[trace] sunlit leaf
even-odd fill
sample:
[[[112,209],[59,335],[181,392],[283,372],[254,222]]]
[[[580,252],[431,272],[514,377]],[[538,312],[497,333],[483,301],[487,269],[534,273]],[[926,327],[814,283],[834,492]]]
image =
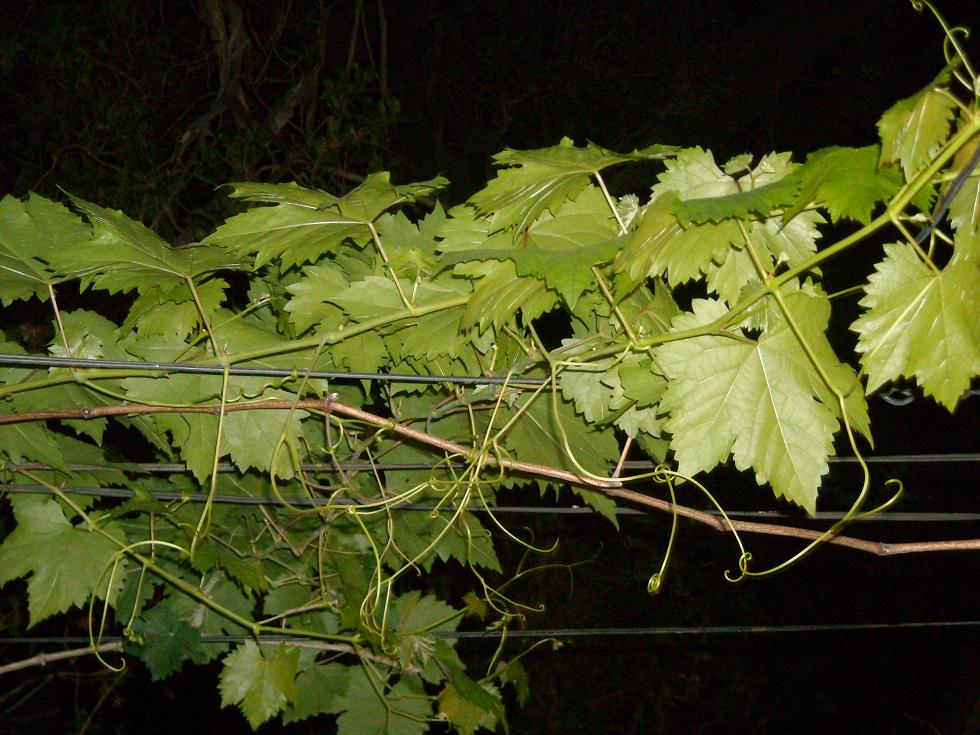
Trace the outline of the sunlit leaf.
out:
[[[554,212],[561,207],[565,199],[574,199],[589,183],[589,176],[610,166],[620,163],[661,158],[672,153],[674,149],[664,146],[655,146],[629,154],[618,154],[591,144],[578,148],[567,136],[556,146],[534,150],[507,150],[494,156],[494,162],[504,167],[486,187],[472,196],[469,201],[479,212],[489,215],[490,232],[515,227],[518,232],[523,231],[541,214],[547,210]]]
[[[866,288],[866,294],[860,303],[867,311],[851,326],[860,336],[857,349],[862,355],[862,364],[868,377],[867,390],[872,392],[885,383],[903,376],[915,379],[925,392],[952,411],[980,370],[980,264],[963,257],[953,259],[940,271],[924,263],[909,246],[899,244],[885,245],[886,258],[877,264]]]
[[[808,373],[800,367],[799,353],[801,349],[784,321],[755,341],[742,341],[726,337],[706,336],[663,344],[656,349],[656,359],[669,380],[662,404],[671,413],[666,428],[672,434],[671,443],[681,473],[691,474],[712,469],[732,456],[738,469],[754,469],[757,481],[771,483],[774,491],[813,513],[820,479],[827,470],[827,459],[837,425],[833,411],[819,401]],[[706,324],[726,313],[726,307],[718,301],[695,301],[694,313],[681,315],[673,323],[678,331]]]
[[[414,201],[416,197],[428,195],[448,185],[448,180],[440,176],[428,181],[402,185],[391,185],[388,172],[369,174],[361,184],[338,201],[338,208],[343,215],[362,222],[372,222],[393,205],[404,202]]]
[[[828,210],[834,223],[847,217],[865,225],[870,222],[873,209],[877,204],[886,200],[896,192],[901,184],[900,176],[891,170],[878,168],[879,151],[877,146],[869,146],[862,148],[833,147],[822,149],[809,155],[806,162],[793,174],[803,182],[796,202],[785,214],[784,219],[788,221],[812,202],[822,205]]]
[[[877,125],[883,143],[879,161],[883,165],[899,161],[907,181],[911,180],[914,174],[928,163],[948,137],[956,105],[951,96],[938,89],[949,81],[949,72],[945,71],[929,87],[912,96],[899,101],[883,114]]]

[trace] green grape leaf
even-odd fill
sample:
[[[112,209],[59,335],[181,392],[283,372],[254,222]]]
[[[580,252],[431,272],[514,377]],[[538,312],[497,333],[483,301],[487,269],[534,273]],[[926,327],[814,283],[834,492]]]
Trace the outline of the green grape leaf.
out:
[[[795,204],[784,213],[784,221],[788,221],[814,201],[821,204],[829,211],[832,221],[836,222],[844,218],[852,219],[862,224],[869,224],[874,206],[891,197],[901,185],[901,175],[888,169],[879,169],[877,165],[879,151],[877,145],[861,148],[832,147],[819,150],[809,155],[806,162],[793,174],[803,182]]]
[[[247,630],[193,598],[173,588],[169,588],[164,597],[155,607],[164,607],[174,617],[185,621],[200,631],[202,635],[238,635],[247,634]],[[199,586],[202,593],[219,605],[245,618],[250,618],[252,613],[252,604],[235,584],[222,571],[212,571],[203,576],[196,574],[194,584]],[[227,644],[213,643],[199,650],[206,662],[214,659],[227,649]]]
[[[228,452],[236,466],[243,472],[253,467],[263,472],[273,472],[278,478],[291,479],[294,475],[293,455],[299,451],[298,438],[301,434],[300,421],[309,414],[302,410],[244,410],[230,412],[225,415],[224,428],[221,445],[223,453]],[[260,398],[285,400],[296,399],[293,394],[272,390]]]
[[[443,253],[464,250],[478,249],[484,247],[501,248],[514,247],[514,232],[499,230],[490,235],[490,217],[478,214],[471,206],[459,205],[449,210],[449,218],[435,231],[439,240],[436,245],[436,250]]]
[[[760,282],[759,274],[747,250],[743,247],[732,247],[720,262],[711,262],[706,269],[706,284],[709,292],[718,294],[726,303],[732,306],[738,302],[747,284]],[[772,260],[765,251],[758,254],[764,266],[771,270]]]
[[[516,422],[503,437],[503,445],[516,459],[569,471],[577,474],[581,472],[576,463],[588,472],[602,476],[608,476],[610,465],[619,457],[619,447],[613,432],[600,430],[582,419],[571,402],[558,399],[554,408],[548,395],[537,398],[523,414],[523,420]],[[590,506],[618,527],[615,511],[615,501],[600,493],[572,487],[572,491],[579,495]],[[512,417],[512,410],[502,410],[497,413],[500,426]],[[538,480],[543,488],[549,481]],[[566,439],[573,461],[565,447]],[[563,440],[559,425],[564,432]]]
[[[246,641],[225,657],[219,683],[222,706],[238,705],[254,730],[297,699],[296,679],[299,650],[285,646],[266,646],[262,648],[253,641]]]
[[[496,730],[497,716],[493,710],[499,706],[499,702],[481,686],[466,677],[470,685],[464,692],[454,682],[446,684],[438,699],[439,713],[449,721],[460,735],[472,735],[481,727],[491,730]],[[487,705],[483,705],[483,701],[490,701]]]
[[[582,293],[594,285],[593,266],[607,262],[616,256],[622,245],[617,238],[617,226],[604,197],[597,187],[589,186],[574,201],[567,201],[556,216],[545,214],[525,234],[518,247],[509,242],[502,248],[487,247],[483,242],[477,249],[469,250],[454,249],[442,255],[441,262],[447,264],[484,260],[512,260],[518,276],[531,276],[544,281],[547,287],[558,292],[572,310]]]
[[[563,396],[568,400],[574,401],[576,409],[591,423],[603,423],[608,421],[612,415],[611,398],[611,390],[602,381],[603,374],[614,360],[604,360],[573,368],[566,368],[560,373],[559,381]]]
[[[641,386],[646,400],[656,395],[652,403],[657,402],[666,384],[663,378],[650,372],[650,363],[637,354],[631,354],[621,359],[615,358],[593,362],[586,365],[567,368],[560,375],[560,383],[564,397],[575,402],[576,410],[583,414],[590,423],[597,424],[613,423],[633,439],[641,430],[657,437],[661,430],[656,408],[649,409],[638,406],[637,401],[628,396],[622,380],[622,370],[638,370],[647,375],[645,381],[636,372],[632,374],[634,388]],[[642,363],[645,367],[637,367]]]
[[[363,279],[350,284],[344,289],[336,293],[324,296],[328,301],[340,307],[354,321],[362,321],[382,315],[401,312],[408,318],[414,315],[406,309],[395,284],[391,279],[381,276],[368,276]],[[455,306],[461,306],[464,300],[461,292],[448,287],[444,282],[430,281],[415,284],[401,280],[400,284],[403,291],[414,307],[420,307],[434,311]]]
[[[735,221],[726,221],[719,224],[692,225],[676,234],[664,247],[652,265],[652,272],[660,276],[666,271],[668,283],[674,286],[682,284],[707,271],[712,264],[724,260],[732,245],[743,243],[742,236]]]
[[[141,645],[128,647],[141,658],[146,665],[154,682],[167,678],[181,669],[183,662],[189,659],[198,663],[204,663],[198,652],[201,646],[200,631],[185,621],[174,617],[167,608],[157,606],[143,612],[133,624],[133,630],[141,641]]]
[[[497,667],[497,674],[502,684],[509,684],[514,687],[516,694],[518,703],[523,707],[528,700],[530,695],[530,678],[526,670],[518,658],[508,661],[501,661]]]
[[[980,370],[980,268],[976,260],[955,257],[939,272],[924,263],[910,247],[902,244],[885,245],[886,258],[878,264],[865,289],[867,295],[859,302],[866,310],[851,327],[860,335],[856,349],[862,354],[861,361],[868,378],[866,390],[870,393],[885,383],[903,376],[914,377],[925,393],[952,411]]]
[[[61,312],[61,325],[64,329],[63,335],[53,337],[50,346],[51,355],[62,357],[70,357],[86,359],[96,359],[108,356],[104,349],[108,349],[114,358],[121,357],[117,348],[113,350],[118,339],[118,328],[116,324],[95,312],[80,309],[73,312]]]
[[[346,216],[332,208],[324,210],[286,204],[271,206],[259,206],[229,218],[202,242],[211,245],[222,245],[240,254],[255,254],[254,268],[258,268],[277,259],[285,269],[318,259],[326,253],[336,253],[348,239],[360,246],[370,241],[370,231],[364,221]]]
[[[333,329],[342,322],[342,313],[337,307],[327,302],[331,294],[339,292],[349,285],[343,274],[331,265],[308,265],[303,268],[303,279],[288,285],[286,289],[293,297],[283,306],[290,316],[290,320],[296,327],[298,333],[302,333],[315,324],[319,324],[326,329]]]
[[[803,262],[817,251],[817,240],[822,236],[817,226],[827,221],[818,211],[805,211],[788,220],[781,218],[769,218],[753,222],[750,231],[750,238],[754,245],[764,247],[775,262],[793,267]]]
[[[614,272],[619,274],[617,288],[621,291],[630,291],[649,277],[667,274],[667,281],[673,286],[680,285],[706,271],[714,264],[722,262],[733,244],[740,246],[744,241],[734,219],[717,224],[709,223],[681,228],[672,212],[677,200],[674,192],[668,192],[648,206],[637,229],[631,233],[612,266]]]
[[[63,205],[32,193],[24,202],[6,194],[0,202],[0,304],[7,305],[16,300],[25,300],[35,295],[42,303],[49,298],[48,287],[80,274],[82,270],[65,258],[64,254],[73,252],[91,239],[92,229]]]
[[[461,323],[464,328],[479,326],[480,332],[484,331],[491,325],[499,329],[520,310],[526,319],[531,320],[556,306],[557,298],[540,279],[529,276],[518,276],[513,263],[509,260],[486,265],[478,271],[483,277],[476,285],[473,293],[464,310]],[[462,274],[468,273],[471,263],[456,265],[455,272]]]
[[[657,405],[661,399],[666,386],[665,378],[657,372],[650,360],[642,359],[636,364],[621,364],[617,371],[626,397],[635,402],[641,407]]]
[[[294,703],[283,712],[283,724],[287,725],[303,719],[321,714],[338,714],[344,710],[346,694],[350,686],[351,668],[338,663],[328,663],[324,665],[315,665],[301,672],[296,679],[296,697]]]
[[[800,348],[784,320],[780,320],[756,342],[744,342],[724,337],[704,336],[664,344],[655,349],[656,360],[669,380],[661,405],[671,414],[666,425],[680,473],[689,475],[708,470],[732,456],[738,469],[754,468],[758,483],[770,482],[777,496],[783,496],[813,513],[821,476],[828,470],[827,460],[837,425],[833,411],[818,400],[809,373],[800,367]],[[683,314],[674,320],[674,330],[691,329],[711,322],[728,311],[722,302],[695,300],[693,314]]]
[[[654,200],[643,209],[636,229],[628,235],[624,246],[614,261],[612,267],[613,272],[617,274],[617,291],[631,291],[645,281],[649,277],[663,272],[663,266],[658,261],[663,251],[682,230],[673,212],[674,208],[679,201],[676,194],[669,192]]]
[[[274,184],[247,182],[232,182],[223,185],[232,188],[229,197],[251,202],[258,202],[274,204],[287,204],[312,209],[325,209],[335,205],[338,201],[337,197],[319,189],[312,189],[301,187],[295,182],[290,182],[279,184]]]
[[[389,623],[392,627],[397,645],[396,654],[402,669],[408,669],[414,666],[425,667],[432,655],[435,639],[431,631],[451,631],[456,629],[461,618],[460,612],[432,595],[423,596],[417,591],[411,591],[395,599],[389,609]]]
[[[459,307],[441,310],[398,323],[385,332],[392,336],[387,336],[388,351],[397,362],[401,362],[410,357],[418,358],[423,364],[448,356],[453,357],[458,355],[467,341],[465,335],[459,330],[464,307]]]
[[[749,237],[766,273],[774,272],[780,263],[792,267],[804,261],[816,252],[818,239],[821,235],[816,225],[825,221],[819,212],[812,210],[802,212],[786,223],[772,217],[752,222]],[[748,283],[760,283],[760,276],[747,250],[738,243],[723,258],[714,261],[706,268],[706,281],[709,291],[719,294],[729,305],[735,305]]]
[[[479,213],[489,215],[489,232],[516,227],[518,233],[528,228],[538,216],[547,210],[554,212],[560,209],[566,199],[574,199],[589,185],[589,177],[607,167],[620,163],[661,158],[671,154],[675,149],[664,146],[655,146],[629,154],[614,153],[590,143],[584,147],[577,147],[567,136],[556,146],[534,150],[518,150],[508,149],[494,156],[495,163],[504,167],[486,187],[472,196],[468,201]]]
[[[638,337],[665,334],[669,329],[670,321],[679,313],[679,309],[668,287],[659,279],[653,279],[649,287],[644,284],[633,289],[618,301],[619,312],[631,325]]]
[[[230,578],[237,582],[246,594],[250,594],[267,590],[269,586],[261,561],[254,561],[241,557],[233,551],[221,546],[214,545],[215,558],[218,565],[227,572]]]
[[[695,147],[679,151],[673,159],[665,162],[666,170],[657,176],[659,183],[652,187],[653,200],[657,199],[668,193],[676,194],[680,200],[714,198],[723,197],[740,193],[738,185],[734,179],[719,169],[710,150]]]
[[[800,182],[794,177],[788,177],[752,189],[739,191],[714,197],[682,199],[674,209],[680,223],[686,227],[691,223],[718,222],[732,218],[747,218],[754,213],[766,217],[775,209],[793,202],[800,187]]]
[[[237,269],[241,267],[240,262],[221,247],[208,247],[201,245],[182,248],[173,248],[145,226],[118,211],[97,206],[76,197],[71,197],[73,204],[86,215],[92,225],[93,237],[90,243],[64,256],[76,271],[83,271],[82,280],[83,286],[91,286],[114,293],[135,290],[141,293],[153,287],[169,288],[178,282],[223,269]]]
[[[418,591],[411,591],[397,597],[389,610],[389,622],[397,632],[411,632],[450,631],[456,629],[461,618],[459,611],[432,595],[423,595]]]
[[[345,711],[337,719],[338,735],[362,735],[366,733],[381,735],[422,735],[429,730],[427,719],[432,718],[432,706],[416,677],[403,677],[387,690],[383,697],[378,693],[385,690],[369,679],[363,668],[351,669],[349,686],[342,703]]]
[[[211,474],[217,443],[218,415],[189,413],[173,414],[158,414],[153,417],[154,423],[160,430],[171,433],[174,445],[178,447],[185,464],[199,482],[205,482]]]
[[[383,338],[374,332],[366,332],[353,338],[349,338],[331,345],[327,348],[330,356],[337,366],[343,366],[353,371],[368,372],[375,372],[383,366],[390,362],[387,346]]]
[[[879,165],[886,165],[897,161],[901,163],[906,181],[910,181],[916,172],[925,166],[948,138],[956,106],[954,99],[939,89],[949,81],[949,73],[947,69],[930,86],[916,94],[897,102],[883,114],[878,123],[878,128],[882,143]]]
[[[136,298],[123,325],[124,330],[135,328],[141,336],[173,336],[182,341],[201,326],[201,317],[194,296],[186,282],[179,282],[167,287],[152,287],[145,290]],[[194,287],[204,312],[209,319],[218,309],[225,300],[225,292],[229,284],[221,278],[212,278]]]
[[[298,608],[304,607],[311,602],[311,594],[309,588],[302,584],[284,584],[269,591],[263,596],[262,611],[265,616],[276,616]]]
[[[980,227],[980,164],[971,173],[950,203],[949,214],[950,221],[954,229],[958,231],[962,230],[969,235],[977,232]]]
[[[436,236],[447,220],[445,210],[438,204],[435,209],[429,213],[417,224],[410,221],[404,212],[386,213],[379,217],[376,223],[376,228],[387,251],[390,265],[395,272],[412,279],[419,275],[431,275],[437,265],[436,248],[438,243]]]
[[[5,456],[14,462],[35,461],[56,469],[66,469],[65,461],[59,446],[57,436],[42,424],[22,422],[0,425],[0,456]]]
[[[19,577],[29,576],[27,584],[30,627],[50,616],[87,602],[94,592],[99,599],[106,599],[111,566],[119,547],[99,532],[70,524],[57,500],[33,496],[14,496],[10,500],[18,526],[0,543],[0,586]],[[103,528],[121,543],[125,544],[125,534],[114,523]],[[123,581],[121,567],[116,572],[111,598]]]
[[[615,239],[604,243],[572,247],[560,250],[521,248],[469,251],[459,251],[443,256],[443,262],[454,263],[463,261],[496,259],[513,261],[518,276],[529,276],[543,281],[548,288],[557,291],[573,310],[579,297],[594,284],[595,277],[591,269],[614,258],[620,249],[620,243]]]
[[[546,212],[522,235],[518,235],[516,244],[538,249],[564,252],[579,247],[604,243],[620,234],[619,226],[610,208],[609,203],[599,187],[590,184],[574,200],[566,200],[556,214]]]
[[[388,171],[369,174],[361,184],[338,201],[338,208],[343,215],[365,223],[372,222],[388,209],[396,204],[413,201],[418,197],[428,195],[446,186],[450,182],[441,176],[428,181],[396,186],[391,184]]]

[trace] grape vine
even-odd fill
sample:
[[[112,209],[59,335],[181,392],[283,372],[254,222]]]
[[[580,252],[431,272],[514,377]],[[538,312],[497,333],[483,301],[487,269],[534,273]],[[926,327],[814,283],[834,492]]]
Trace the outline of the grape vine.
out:
[[[741,550],[732,580],[768,573],[754,567],[739,532],[789,533],[810,541],[791,562],[826,541],[884,554],[910,551],[841,536],[844,526],[885,508],[863,509],[871,489],[866,467],[849,516],[823,533],[736,521],[677,504],[675,482],[712,494],[696,477],[730,461],[787,501],[813,513],[837,435],[860,460],[873,438],[865,396],[903,377],[952,411],[980,370],[980,81],[958,44],[959,29],[946,28],[948,66],[929,86],[883,113],[876,145],[825,148],[796,161],[791,153],[745,154],[719,164],[710,150],[657,145],[623,154],[565,139],[549,148],[500,152],[496,177],[465,202],[446,210],[436,201],[444,178],[400,185],[378,172],[343,197],[293,184],[232,183],[228,194],[248,206],[193,246],[174,247],[125,214],[70,196],[70,207],[37,195],[0,200],[0,302],[48,303],[56,334],[45,355],[31,354],[18,334],[0,331],[0,471],[17,526],[0,544],[0,584],[26,577],[30,625],[77,608],[87,617],[93,646],[109,667],[138,656],[157,680],[222,656],[221,702],[239,707],[250,725],[335,714],[340,732],[422,733],[439,718],[465,734],[504,723],[503,687],[526,699],[528,684],[520,659],[498,652],[480,674],[466,668],[453,646],[461,622],[501,631],[534,605],[510,596],[495,544],[516,543],[541,553],[492,511],[501,488],[532,493],[567,488],[615,525],[616,498],[732,531]],[[822,270],[846,268],[841,258],[856,248],[875,248],[885,232],[891,239],[861,292],[855,366],[839,358],[826,335],[836,297],[822,288]],[[663,164],[649,192],[614,196],[603,174],[609,168],[653,161]],[[439,562],[468,569],[474,590],[457,601],[444,600],[418,583]],[[126,305],[125,312],[59,306],[58,296],[75,287]],[[673,535],[663,565],[650,578],[651,593],[664,584]],[[652,471],[629,475],[625,461],[652,459]],[[820,241],[829,226],[850,232],[828,246]],[[123,632],[127,644],[99,645],[108,631]]]

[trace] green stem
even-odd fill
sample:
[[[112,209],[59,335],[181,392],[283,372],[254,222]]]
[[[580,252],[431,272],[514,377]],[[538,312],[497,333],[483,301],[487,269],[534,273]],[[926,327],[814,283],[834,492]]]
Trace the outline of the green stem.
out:
[[[150,558],[134,551],[132,546],[118,539],[99,525],[59,487],[48,482],[41,477],[27,470],[18,471],[37,484],[45,487],[66,504],[84,521],[88,529],[99,534],[116,546],[128,556],[172,586],[178,589],[218,614],[248,630],[256,637],[263,633],[310,638],[354,644],[359,640],[356,635],[350,636],[324,633],[302,629],[271,626],[257,623],[214,601],[190,583],[160,567]]]
[[[217,341],[206,312],[200,299],[199,294],[192,278],[185,275],[185,281],[192,295],[196,307],[201,319],[201,325],[205,330],[214,351],[215,358],[221,358],[221,353],[219,349]]]
[[[231,365],[286,353],[316,348],[320,345],[336,344],[348,338],[380,329],[396,322],[466,305],[470,298],[467,294],[461,296],[425,306],[415,306],[411,312],[388,313],[365,321],[326,331],[314,336],[292,341],[287,344],[246,351],[224,356],[219,362]],[[92,380],[134,377],[161,377],[166,375],[166,371],[154,371],[118,369],[79,370],[71,376],[50,377],[0,387],[0,398],[17,393],[69,383]],[[204,360],[200,364],[212,364],[217,360]]]
[[[460,296],[424,306],[415,306],[411,310],[394,314],[385,314],[366,320],[322,332],[315,336],[292,341],[286,345],[280,345],[236,353],[227,357],[230,365],[285,353],[315,348],[321,344],[328,345],[335,344],[351,337],[378,330],[396,322],[466,305],[471,295]]]

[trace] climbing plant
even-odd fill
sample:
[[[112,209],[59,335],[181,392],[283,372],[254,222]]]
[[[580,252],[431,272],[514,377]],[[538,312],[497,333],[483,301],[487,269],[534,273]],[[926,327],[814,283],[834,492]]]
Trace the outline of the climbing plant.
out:
[[[882,114],[876,144],[716,160],[710,150],[657,145],[625,154],[565,139],[549,148],[498,153],[496,176],[465,202],[446,211],[437,200],[444,178],[402,185],[377,172],[343,197],[292,183],[228,184],[229,196],[252,205],[191,246],[175,247],[127,215],[69,195],[67,205],[36,195],[0,200],[0,301],[46,304],[55,334],[45,354],[31,354],[21,333],[0,334],[0,461],[14,526],[0,545],[0,584],[25,577],[30,627],[57,614],[84,615],[94,650],[110,668],[138,656],[157,680],[221,657],[220,702],[239,707],[250,725],[336,714],[339,732],[420,733],[441,718],[463,734],[504,724],[503,691],[509,686],[523,702],[529,685],[520,660],[499,650],[480,670],[465,666],[455,649],[460,625],[504,633],[534,602],[513,597],[495,549],[505,542],[546,554],[492,510],[502,487],[545,496],[566,488],[614,524],[617,498],[731,530],[741,550],[728,579],[759,576],[736,522],[679,504],[675,489],[712,495],[698,476],[727,461],[811,514],[837,437],[860,459],[873,440],[865,396],[898,379],[914,380],[928,398],[953,411],[980,370],[980,80],[948,28],[946,68],[923,90]],[[860,293],[855,364],[838,356],[826,333],[836,300]],[[822,534],[795,529],[807,543],[789,563],[827,541],[868,548],[840,533],[864,515],[871,487],[866,467],[848,517]],[[614,197],[603,178],[608,168],[652,162],[661,165],[650,190]],[[879,253],[872,276],[842,292],[827,293],[822,274],[848,271],[847,257],[858,248]],[[470,590],[450,598],[429,582],[450,565],[466,570]],[[99,295],[90,308],[61,309],[58,297],[76,288]],[[673,538],[662,561],[651,560],[650,592],[661,589]],[[122,633],[126,646],[103,644],[103,636]],[[650,461],[636,472],[626,459]]]

